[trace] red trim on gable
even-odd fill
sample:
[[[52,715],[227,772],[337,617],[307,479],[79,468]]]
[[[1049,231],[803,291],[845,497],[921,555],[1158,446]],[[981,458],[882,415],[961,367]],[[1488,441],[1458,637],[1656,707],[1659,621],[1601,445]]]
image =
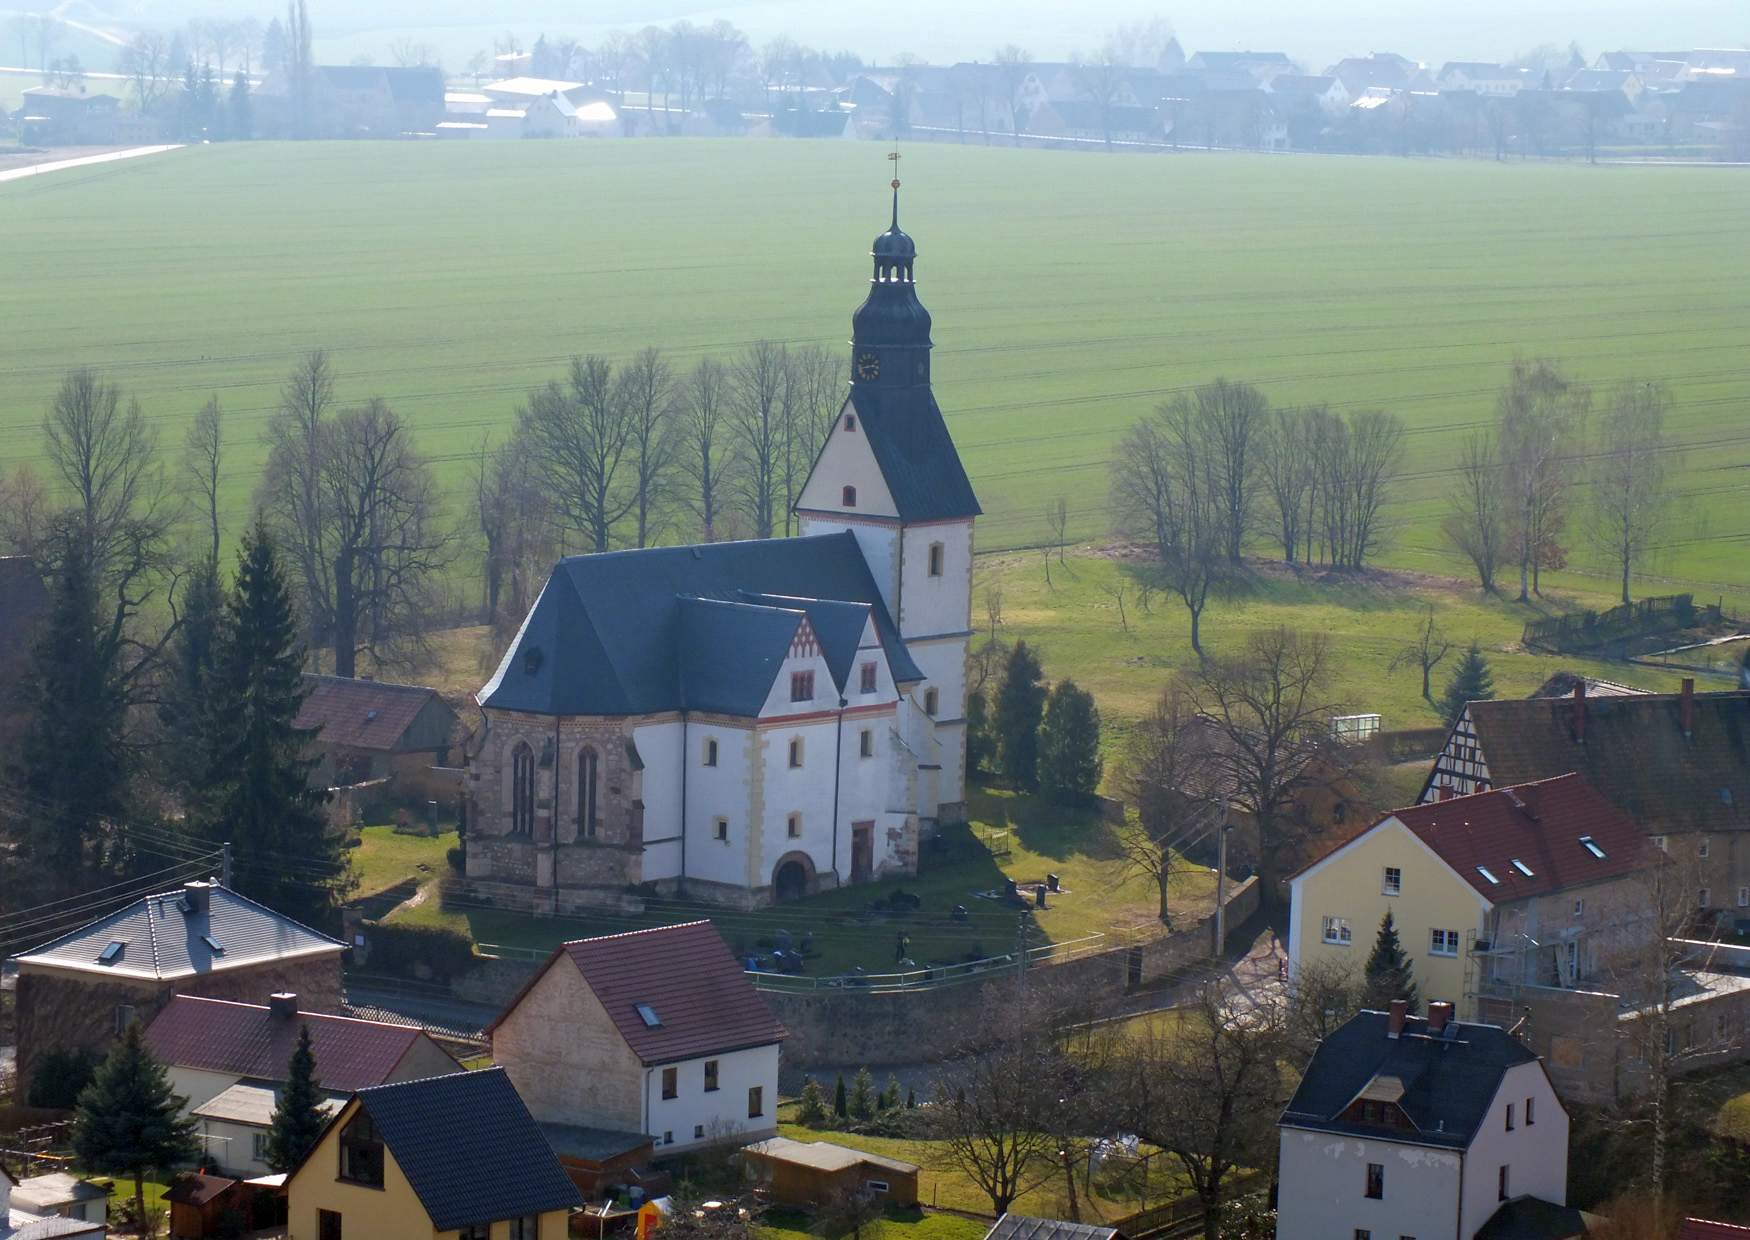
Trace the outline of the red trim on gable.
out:
[[[760,718],[755,726],[761,728],[836,718],[842,712],[835,710],[825,710],[790,715],[766,717]],[[896,712],[897,702],[845,708],[842,713],[845,718]]]

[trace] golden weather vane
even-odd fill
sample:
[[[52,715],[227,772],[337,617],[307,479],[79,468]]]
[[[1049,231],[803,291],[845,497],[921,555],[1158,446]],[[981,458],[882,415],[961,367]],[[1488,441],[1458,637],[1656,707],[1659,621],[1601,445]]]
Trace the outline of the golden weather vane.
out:
[[[897,190],[900,186],[900,182],[898,177],[900,153],[896,146],[894,150],[887,155],[887,159],[893,163],[893,178],[891,182],[891,188]]]

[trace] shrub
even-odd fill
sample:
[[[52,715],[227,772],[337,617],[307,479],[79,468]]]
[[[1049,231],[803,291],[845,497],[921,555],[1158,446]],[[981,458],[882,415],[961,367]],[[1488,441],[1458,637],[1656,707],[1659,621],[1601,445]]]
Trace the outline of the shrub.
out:
[[[447,863],[454,872],[461,874],[465,872],[466,855],[464,845],[447,848],[445,854]]]
[[[80,1093],[90,1081],[102,1057],[92,1048],[55,1048],[42,1055],[33,1067],[27,1099],[28,1105],[44,1109],[69,1110],[75,1106]]]
[[[800,1094],[798,1114],[798,1121],[804,1125],[813,1126],[824,1122],[826,1118],[826,1104],[824,1094],[819,1084],[812,1077],[808,1077]]]
[[[446,928],[374,922],[365,928],[370,971],[401,977],[417,977],[448,981],[464,974],[476,964],[472,940],[467,935]]]
[[[858,1120],[867,1120],[874,1115],[878,1100],[874,1089],[872,1076],[866,1066],[859,1070],[854,1078],[848,1100],[849,1115]]]

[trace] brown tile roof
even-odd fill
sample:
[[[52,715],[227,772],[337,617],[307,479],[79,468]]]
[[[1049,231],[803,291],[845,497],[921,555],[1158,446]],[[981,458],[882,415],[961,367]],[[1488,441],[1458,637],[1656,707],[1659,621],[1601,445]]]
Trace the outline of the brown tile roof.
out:
[[[301,1027],[309,1027],[319,1083],[327,1090],[345,1093],[384,1084],[418,1040],[426,1035],[417,1027],[301,1012],[289,1018],[272,1016],[269,1007],[178,994],[147,1028],[146,1043],[158,1060],[169,1065],[268,1081],[283,1081]]]
[[[1491,903],[1499,904],[1632,873],[1658,862],[1662,856],[1637,824],[1578,775],[1570,774],[1545,781],[1518,785],[1398,810],[1381,820],[1398,819]],[[1589,837],[1604,855],[1600,858],[1580,842]]]
[[[1691,1218],[1686,1218],[1683,1223],[1678,1234],[1678,1240],[1750,1240],[1750,1227],[1722,1222]]]
[[[439,696],[433,688],[305,673],[303,682],[308,694],[296,717],[297,728],[321,728],[318,743],[359,749],[393,751],[425,705]]]
[[[239,1181],[222,1176],[199,1173],[191,1173],[177,1180],[165,1194],[165,1200],[175,1203],[197,1206],[206,1205],[237,1185]]]
[[[1508,786],[1576,771],[1651,834],[1740,830],[1750,826],[1750,690],[1694,694],[1691,735],[1685,736],[1681,721],[1681,694],[1654,694],[1586,699],[1582,741],[1575,726],[1576,704],[1572,698],[1475,701],[1468,708],[1493,786]]]
[[[647,1066],[774,1043],[788,1036],[710,921],[702,921],[573,941],[558,948],[537,979],[563,955],[573,963],[614,1022],[620,1035]],[[524,997],[520,993],[488,1030],[488,1034]],[[648,1008],[657,1024],[649,1024],[638,1008]]]

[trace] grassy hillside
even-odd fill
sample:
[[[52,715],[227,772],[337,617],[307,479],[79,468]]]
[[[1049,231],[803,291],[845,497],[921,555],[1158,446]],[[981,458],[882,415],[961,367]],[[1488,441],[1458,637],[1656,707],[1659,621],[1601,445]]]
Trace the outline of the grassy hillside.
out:
[[[1044,502],[1065,494],[1076,538],[1105,532],[1105,464],[1114,436],[1168,393],[1222,374],[1259,381],[1275,401],[1393,408],[1414,427],[1392,563],[1423,570],[1451,569],[1436,532],[1440,490],[1460,431],[1484,419],[1513,354],[1550,354],[1601,385],[1631,375],[1672,384],[1676,433],[1693,445],[1681,481],[1709,518],[1672,548],[1665,572],[1749,602],[1742,471],[1750,461],[1742,290],[1750,279],[1750,220],[1735,171],[1226,155],[1143,158],[933,145],[906,151],[904,222],[919,240],[922,291],[936,318],[938,392],[988,514],[978,530],[981,549],[1021,546],[1042,535]],[[241,519],[260,466],[259,431],[292,358],[315,345],[334,351],[346,399],[381,393],[417,422],[424,446],[452,472],[483,433],[504,428],[523,393],[581,350],[620,354],[658,343],[682,360],[736,349],[759,337],[841,343],[867,271],[863,251],[885,220],[886,162],[868,143],[638,142],[213,146],[0,187],[12,247],[0,293],[5,336],[0,431],[10,460],[38,454],[35,427],[61,372],[93,363],[136,392],[172,442],[209,393],[231,412],[230,516]]]

